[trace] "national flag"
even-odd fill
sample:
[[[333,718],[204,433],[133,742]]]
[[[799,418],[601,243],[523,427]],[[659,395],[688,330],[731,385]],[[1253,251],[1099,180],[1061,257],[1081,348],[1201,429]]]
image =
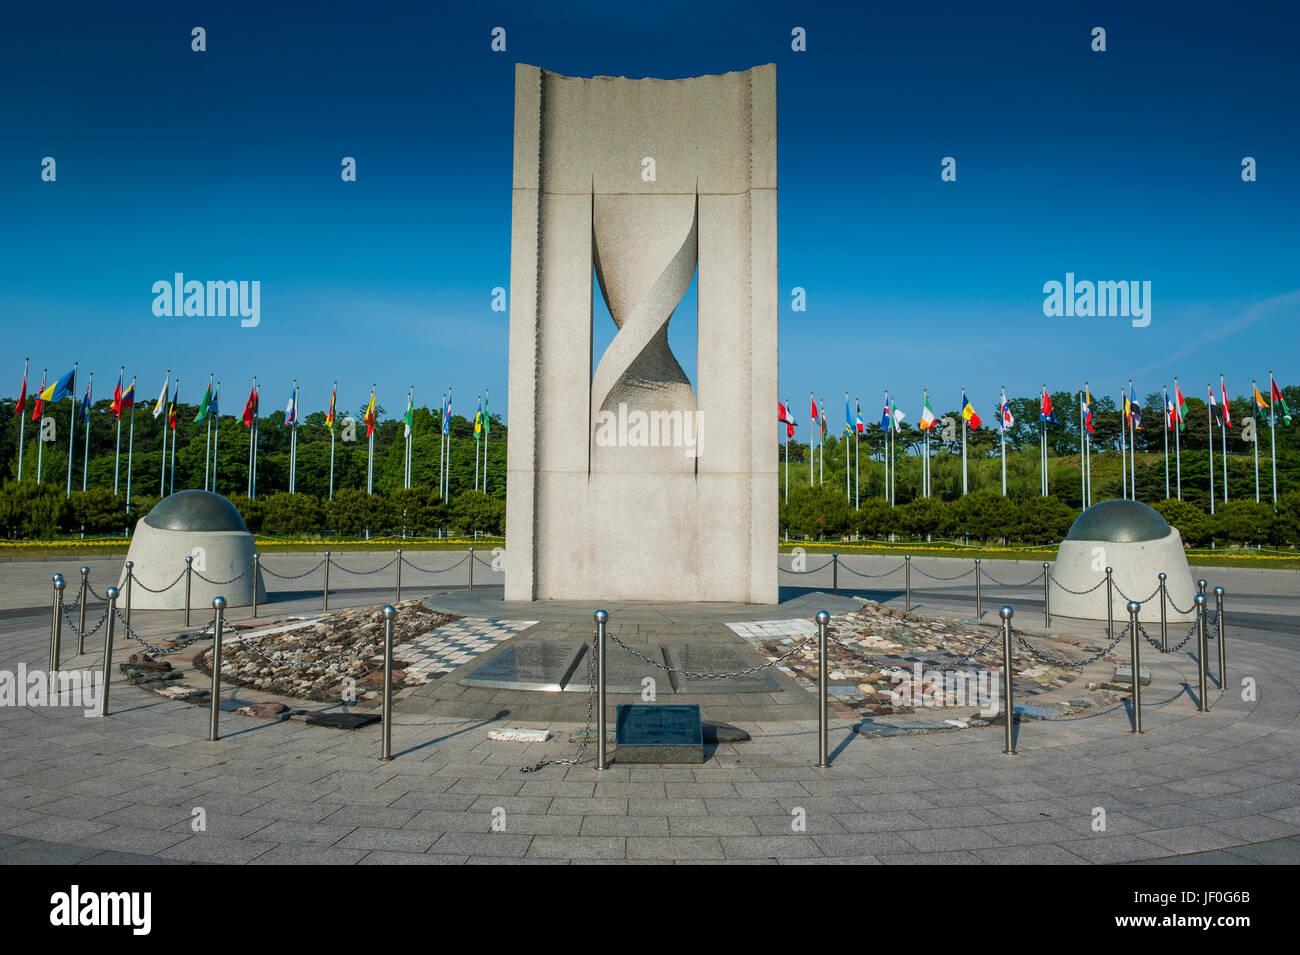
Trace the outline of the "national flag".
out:
[[[1085,426],[1088,433],[1090,434],[1094,433],[1093,422],[1093,418],[1091,406],[1091,399],[1089,390],[1085,387],[1085,395],[1083,408],[1085,419]]]
[[[168,425],[171,430],[175,431],[177,426],[176,406],[179,400],[179,380],[171,401],[168,406]]]
[[[1044,386],[1042,395],[1040,413],[1040,422],[1052,423],[1056,420],[1054,415],[1050,396]]]
[[[87,388],[80,405],[79,413],[83,423],[89,424],[91,401],[91,384],[88,380]]]
[[[845,402],[845,424],[844,428],[845,434],[852,434],[854,429],[853,418],[848,400],[846,395]]]
[[[332,391],[332,392],[327,414],[326,422],[327,426],[332,427],[335,420],[336,396],[336,385]]]
[[[789,410],[788,398],[784,404],[778,399],[778,422],[782,422],[786,424],[786,432],[787,438],[791,438],[795,436],[795,430],[797,422]]]
[[[1125,400],[1131,405],[1132,426],[1134,430],[1144,430],[1141,407],[1137,400],[1134,392],[1132,386],[1130,386],[1130,398]]]
[[[33,403],[33,412],[31,420],[36,422],[40,418],[43,412],[44,401],[41,396],[45,389],[46,376],[43,371],[42,384],[35,394],[35,399]]]
[[[965,395],[963,390],[961,416],[969,425],[973,429],[977,429],[981,426],[982,421]]]
[[[820,426],[820,439],[822,444],[824,444],[827,431],[827,420],[825,416],[825,400],[823,400],[819,422]]]
[[[112,412],[119,421],[121,417],[122,388],[123,382],[122,374],[120,371],[119,380],[115,388],[111,408]]]
[[[1001,430],[1005,432],[1015,425],[1014,418],[1010,410],[1006,400],[1005,393],[1001,397]]]
[[[1171,428],[1175,427],[1177,423],[1177,410],[1172,400],[1166,399],[1166,411],[1167,426]]]
[[[1180,387],[1176,384],[1175,390],[1176,396],[1175,411],[1178,423],[1178,427],[1180,431],[1184,431],[1186,426],[1186,411],[1187,407],[1186,402]]]
[[[927,431],[933,429],[937,423],[937,419],[932,410],[927,396],[924,402],[924,406],[918,426],[921,430]]]
[[[220,415],[219,406],[219,399],[220,383],[218,383],[216,389],[213,391],[211,400],[209,405],[208,414],[214,418],[219,420]]]
[[[1221,386],[1223,401],[1223,416],[1225,428],[1231,428],[1232,426],[1229,400],[1226,391],[1226,383],[1221,375]]]
[[[163,387],[152,411],[152,416],[155,420],[162,414],[166,407],[170,384],[169,373],[165,379]]]
[[[55,403],[72,394],[75,387],[75,375],[76,369],[75,367],[66,373],[48,387],[43,389],[40,396],[43,402]]]
[[[1131,417],[1131,407],[1129,398],[1127,394],[1122,393],[1121,397],[1123,402],[1122,409],[1123,421],[1126,427],[1130,423]]]
[[[22,381],[18,401],[15,410],[15,415],[20,416],[26,411],[27,376],[25,371]]]
[[[856,432],[860,434],[865,433],[865,424],[861,414],[860,405],[860,401],[855,398],[855,424]]]
[[[451,411],[451,398],[449,394],[445,399],[443,408],[442,423],[442,433],[445,437],[449,435],[449,422]]]
[[[297,392],[295,388],[290,393],[285,410],[285,417],[284,426],[291,427],[297,424]]]
[[[405,414],[403,419],[404,423],[404,437],[410,437],[413,432],[413,393],[408,392],[408,402]]]
[[[1256,384],[1254,387],[1254,397],[1257,405],[1257,409],[1265,411],[1269,411],[1269,406],[1263,398]]]
[[[208,384],[195,417],[195,423],[200,423],[206,418],[209,412],[212,396],[212,385]]]
[[[1287,402],[1270,373],[1271,395],[1274,414],[1275,418],[1280,411],[1284,424],[1289,425],[1291,422],[1291,414]]]
[[[906,416],[904,412],[899,409],[895,409],[893,412],[895,427],[895,431],[901,431],[901,424]]]
[[[883,430],[888,430],[892,425],[891,406],[887,397],[882,410],[882,415],[880,425]]]
[[[1216,419],[1222,421],[1222,415],[1213,392],[1212,386],[1207,386],[1208,392],[1208,402],[1212,419]]]
[[[476,411],[475,415],[473,433],[477,436],[482,434],[482,403],[480,398],[479,406]]]
[[[365,411],[364,418],[367,430],[366,432],[367,436],[372,435],[375,429],[377,417],[376,408],[375,394],[372,388],[369,403]]]
[[[818,421],[818,410],[815,398],[810,395],[810,422],[815,427]]]
[[[128,409],[132,409],[134,404],[134,391],[135,383],[134,382],[122,393],[118,403],[117,414],[120,421],[121,414]]]
[[[242,422],[251,429],[258,414],[259,396],[255,384],[251,390],[241,417]]]

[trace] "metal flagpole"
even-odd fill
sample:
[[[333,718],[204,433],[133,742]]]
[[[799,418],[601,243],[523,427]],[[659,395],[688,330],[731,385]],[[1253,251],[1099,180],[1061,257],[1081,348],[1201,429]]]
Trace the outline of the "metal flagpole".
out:
[[[1174,430],[1175,446],[1175,489],[1177,499],[1181,501],[1181,468],[1180,445],[1180,433],[1183,426],[1182,409],[1177,399],[1180,393],[1176,376],[1175,377],[1175,426]]]
[[[131,395],[132,393],[131,416],[129,431],[128,456],[128,463],[126,479],[126,512],[129,513],[130,509],[132,482],[133,453],[134,417],[136,404],[134,388],[137,380],[136,376],[133,376]]]
[[[884,464],[884,497],[887,502],[889,498],[890,464],[889,451],[889,431],[885,429],[884,436],[884,445],[882,451],[882,460]],[[884,397],[884,415],[888,417],[888,393],[886,389]]]
[[[176,429],[172,428],[171,421],[173,411],[179,418],[179,385],[181,380],[179,375],[175,390],[175,400],[173,404],[173,408],[169,410],[166,428],[172,430],[169,493],[174,493],[175,459],[175,449],[177,437]]]
[[[250,498],[255,499],[256,491],[257,445],[257,436],[260,426],[260,392],[257,391],[255,377],[254,382],[255,393],[253,422],[250,434],[250,453],[252,461],[250,472]]]
[[[814,484],[815,466],[816,462],[815,453],[816,455],[814,436],[817,428],[816,415],[814,410],[816,402],[812,392],[810,392],[810,428],[812,429],[809,440],[809,483],[810,489]]]
[[[293,418],[291,430],[290,481],[290,493],[296,493],[296,464],[297,436],[299,413],[299,390],[296,377],[293,382]]]
[[[216,410],[210,414],[215,420],[215,426],[213,431],[212,464],[210,486],[210,490],[215,493],[215,488],[217,472],[220,428],[219,397],[221,383],[219,380],[213,398],[213,404]]]
[[[785,447],[785,467],[784,490],[783,500],[788,502],[789,478],[789,438],[787,429],[784,443]]]
[[[247,495],[251,500],[253,485],[253,454],[255,439],[254,433],[256,418],[256,411],[254,408],[254,414],[253,421],[249,426],[249,432],[250,436],[248,456],[248,468]],[[256,396],[256,377],[254,377],[253,389],[252,394]]]
[[[966,459],[966,422],[963,406],[961,415],[962,425],[962,493],[964,497],[967,493],[968,487],[967,457]],[[962,391],[964,396],[964,385]]]
[[[1130,457],[1129,481],[1132,493],[1130,499],[1136,500],[1135,476],[1136,468],[1136,438],[1132,410],[1133,401],[1130,399],[1130,413],[1128,417],[1128,426]],[[1128,395],[1133,395],[1131,377],[1128,381]]]
[[[478,427],[475,430],[475,478],[474,489],[477,490],[480,476],[479,465],[480,439],[480,431]],[[481,396],[476,396],[479,403],[479,408],[481,411]],[[476,418],[479,412],[476,411]],[[480,428],[481,426],[481,418],[480,420]]]
[[[1255,411],[1256,422],[1254,430],[1254,459],[1255,481],[1255,495],[1256,503],[1260,502],[1259,464],[1258,451],[1259,436],[1258,415],[1258,407]],[[1256,380],[1252,378],[1252,396],[1258,393],[1257,384]]]
[[[486,488],[488,477],[488,449],[490,437],[490,414],[489,409],[490,389],[485,388],[484,415],[483,472],[483,490],[486,495],[487,491]]]
[[[25,435],[26,408],[25,405],[19,414],[20,422],[20,432],[18,452],[18,468],[17,477],[20,482],[22,479],[22,469]],[[28,378],[29,362],[29,357],[26,357],[24,363],[23,386],[24,384],[24,397],[26,393],[25,386]]]
[[[853,426],[855,459],[854,470],[854,490],[855,510],[860,509],[860,433],[858,427],[858,421],[861,415],[860,408],[860,399],[855,398],[855,414]]]
[[[825,452],[824,441],[824,433],[821,429],[819,420],[818,425],[819,465],[819,471],[818,482],[819,486],[824,484],[824,456]],[[819,418],[825,418],[825,401],[823,397],[819,410]]]
[[[1276,511],[1278,498],[1277,485],[1276,453],[1275,436],[1275,425],[1277,410],[1277,401],[1274,390],[1275,386],[1272,370],[1270,368],[1270,394],[1269,398],[1272,474],[1273,505]]]
[[[332,420],[329,423],[331,441],[330,462],[329,487],[329,499],[332,501],[334,480],[335,442],[335,426]],[[337,385],[337,380],[334,380],[334,390],[332,391],[331,410],[333,410],[333,405],[335,400]]]
[[[999,411],[1000,442],[1001,456],[1001,472],[1002,494],[1005,498],[1007,492],[1006,469],[1005,415],[1004,411],[1006,399],[1005,398],[1005,386],[1002,387]]]
[[[211,416],[208,409],[204,409],[204,416],[206,420],[205,455],[204,491],[210,490],[209,483],[212,425]],[[214,375],[210,371],[210,379],[207,393],[210,401]]]
[[[850,478],[850,454],[847,441],[848,435],[848,430],[846,430],[844,443],[845,457],[846,500],[851,502],[852,498]],[[847,420],[848,400],[846,390],[845,395],[846,423],[846,429],[851,429],[852,425],[851,421]]]
[[[86,426],[85,448],[82,452],[82,492],[86,492],[86,478],[90,468],[90,401],[86,400],[86,420],[81,423]],[[95,372],[86,375],[86,398],[90,400],[90,388],[95,382]]]
[[[451,445],[450,412],[453,388],[449,386],[448,393],[448,416],[446,437],[447,449],[444,484],[444,496],[449,498],[450,492],[450,457]]]
[[[1221,429],[1222,451],[1221,459],[1223,471],[1223,502],[1228,503],[1228,474],[1227,465],[1226,434],[1230,417],[1230,412],[1223,375],[1221,373],[1221,393],[1223,398],[1222,421]]]
[[[166,485],[167,439],[168,424],[166,404],[171,385],[169,380],[170,368],[165,381],[162,412],[163,418],[163,437],[160,467],[160,498],[165,496]]]
[[[1164,457],[1166,484],[1166,499],[1170,498],[1170,491],[1169,444],[1169,416],[1168,412],[1169,404],[1168,399],[1167,386],[1162,386],[1164,400],[1162,409],[1164,424]]]
[[[373,465],[374,443],[374,426],[368,423],[368,460],[367,483],[367,494],[373,494]],[[372,383],[372,396],[374,394],[376,383]]]
[[[1080,396],[1079,404],[1080,448],[1081,492],[1081,507],[1087,508],[1087,503],[1086,452],[1086,429],[1083,398]]]
[[[1121,411],[1120,431],[1121,441],[1122,473],[1121,477],[1122,495],[1124,499],[1128,499],[1128,475],[1127,452],[1127,422],[1122,410],[1126,397],[1122,392],[1120,405]]]
[[[42,483],[43,451],[43,414],[37,422],[38,426],[38,457],[37,480],[38,485]],[[42,392],[46,383],[48,369],[43,369],[42,382]]]
[[[75,442],[75,415],[77,403],[76,390],[76,371],[78,363],[74,362],[73,378],[71,384],[73,389],[69,395],[71,400],[69,446],[68,458],[66,498],[70,498],[73,449]]]
[[[1206,383],[1210,401],[1207,405],[1208,437],[1207,445],[1209,456],[1210,512],[1212,516],[1215,512],[1214,472],[1213,463],[1213,400],[1212,383]]]
[[[119,488],[120,450],[121,416],[120,402],[117,409],[117,419],[115,454],[114,481],[113,490],[114,496],[117,496]],[[124,380],[124,365],[121,366],[119,381],[119,403],[121,397],[120,393]]]

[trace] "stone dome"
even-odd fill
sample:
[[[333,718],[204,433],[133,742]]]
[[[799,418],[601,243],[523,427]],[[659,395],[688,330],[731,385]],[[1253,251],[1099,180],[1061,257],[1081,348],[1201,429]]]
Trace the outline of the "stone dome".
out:
[[[207,532],[235,532],[248,533],[246,525],[236,507],[223,496],[202,490],[185,490],[168,496],[155,505],[143,519],[146,524],[157,529],[172,531]]]
[[[1164,540],[1171,532],[1171,526],[1156,510],[1145,504],[1129,500],[1109,500],[1097,504],[1086,510],[1075,520],[1066,536],[1066,540],[1111,542],[1120,543]]]

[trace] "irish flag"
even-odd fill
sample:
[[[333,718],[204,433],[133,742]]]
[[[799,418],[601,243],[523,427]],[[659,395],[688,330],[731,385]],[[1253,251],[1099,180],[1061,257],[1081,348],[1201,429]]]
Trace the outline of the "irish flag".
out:
[[[925,400],[918,427],[922,430],[928,431],[936,426],[937,420],[933,412],[928,397]]]

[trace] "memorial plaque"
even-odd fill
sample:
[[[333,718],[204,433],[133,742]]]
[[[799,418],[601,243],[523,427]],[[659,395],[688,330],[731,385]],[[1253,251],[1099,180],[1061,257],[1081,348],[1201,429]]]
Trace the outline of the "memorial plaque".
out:
[[[617,708],[615,761],[619,763],[680,763],[699,764],[704,762],[703,737],[699,705],[673,704],[620,704]]]
[[[607,646],[606,663],[606,691],[610,693],[641,694],[645,687],[643,680],[653,678],[656,695],[671,694],[675,690],[666,670],[641,661],[612,643]],[[572,680],[564,689],[569,692],[589,692],[587,661],[584,657]],[[650,659],[659,662],[664,662],[662,650],[657,646],[638,646],[637,649]]]
[[[472,664],[466,675],[458,681],[461,685],[550,692],[559,692],[565,689],[583,656],[584,645],[580,643],[566,643],[516,642],[509,645],[496,655],[480,663]]]
[[[700,673],[735,673],[766,661],[742,647],[730,646],[669,646],[663,648],[666,660],[674,669]],[[722,679],[693,678],[680,673],[671,674],[675,692],[696,694],[723,693],[779,692],[782,688],[769,669]]]

